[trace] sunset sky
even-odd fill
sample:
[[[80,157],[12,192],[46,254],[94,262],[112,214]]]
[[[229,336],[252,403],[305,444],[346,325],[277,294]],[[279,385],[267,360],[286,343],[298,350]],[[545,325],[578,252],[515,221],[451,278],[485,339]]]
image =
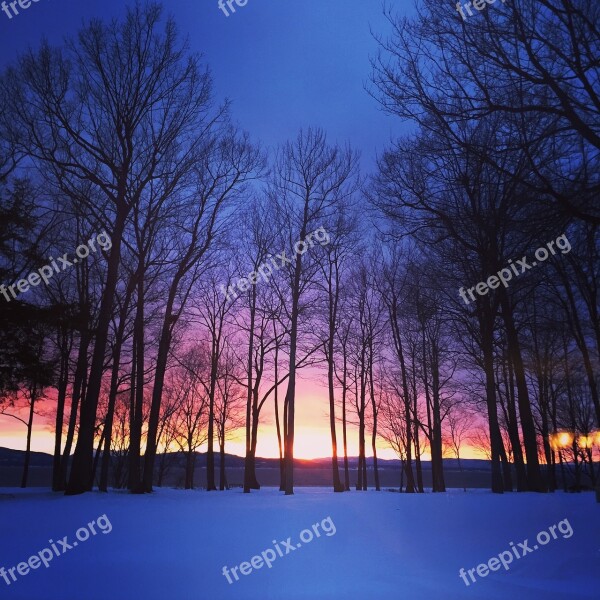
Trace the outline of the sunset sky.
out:
[[[331,456],[331,441],[329,427],[327,388],[316,381],[309,381],[302,379],[299,386],[296,414],[295,456],[302,459],[319,458]],[[266,404],[261,420],[257,453],[259,457],[278,458],[277,436],[274,421],[273,401]],[[25,449],[25,426],[10,418],[0,416],[0,446],[18,449]],[[45,419],[40,416],[35,419],[32,447],[34,451],[53,453],[54,439],[51,426],[44,427]],[[226,452],[241,456],[245,455],[244,430],[237,430],[236,438],[226,443]],[[348,451],[351,456],[358,456],[358,438],[357,429],[351,426],[348,429]],[[390,459],[398,458],[380,439],[378,446],[378,457]],[[465,447],[460,458],[485,458],[477,449]],[[342,427],[340,422],[337,429],[338,443],[338,455],[343,456],[342,435]],[[367,447],[367,456],[372,456],[369,437]],[[41,412],[47,412],[43,401],[39,406]],[[430,455],[425,454],[423,459],[428,460]]]
[[[376,157],[392,139],[402,132],[402,124],[395,118],[383,114],[365,89],[370,73],[369,58],[375,56],[377,46],[371,32],[387,33],[388,25],[381,12],[381,3],[361,0],[347,0],[342,19],[336,6],[319,0],[296,2],[252,0],[227,18],[218,9],[217,0],[194,2],[178,0],[163,3],[167,12],[172,14],[193,50],[202,53],[213,74],[216,99],[231,98],[233,119],[270,149],[294,136],[301,127],[324,125],[331,142],[348,142],[362,153],[362,170],[367,173],[373,168]],[[5,65],[30,46],[35,48],[44,34],[51,43],[60,43],[64,36],[75,34],[83,20],[96,16],[105,19],[123,12],[123,0],[89,0],[82,4],[67,0],[43,0],[9,21],[1,13],[0,64]],[[303,379],[298,386],[296,455],[305,459],[330,455],[327,390],[318,380],[318,374],[311,380]],[[264,412],[258,446],[259,456],[274,457],[278,455],[272,407],[271,402]],[[13,419],[0,417],[0,445],[16,448],[25,447],[24,426]],[[43,419],[37,416],[33,441],[33,450],[51,451],[54,443],[49,428],[44,429]],[[229,443],[228,452],[244,455],[243,430],[238,439]],[[349,454],[358,454],[356,430],[349,428]],[[412,0],[396,0],[395,9],[412,11]],[[394,452],[382,448],[381,457],[394,458]],[[341,424],[338,436],[341,451]],[[4,34],[10,28],[10,37]]]

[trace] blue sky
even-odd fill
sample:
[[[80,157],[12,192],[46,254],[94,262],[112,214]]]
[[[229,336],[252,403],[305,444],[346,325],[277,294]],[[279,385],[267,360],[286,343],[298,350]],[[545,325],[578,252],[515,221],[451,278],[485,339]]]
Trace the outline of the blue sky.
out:
[[[192,50],[203,54],[213,73],[216,99],[227,97],[233,101],[232,117],[254,137],[267,146],[273,146],[295,136],[300,127],[319,125],[327,131],[330,141],[349,142],[361,152],[363,169],[369,171],[373,166],[375,155],[402,131],[403,125],[396,118],[383,114],[364,88],[370,73],[369,57],[375,55],[377,48],[370,29],[381,34],[389,31],[379,0],[248,0],[248,4],[227,17],[218,8],[217,0],[165,0],[163,4],[167,12],[173,15],[182,33],[188,36]],[[75,34],[83,21],[92,17],[109,18],[123,13],[124,0],[82,0],[40,0],[10,19],[0,11],[0,64],[5,65],[29,46],[37,47],[42,35],[58,45],[66,35]],[[412,0],[396,0],[395,5],[399,12],[412,11]]]

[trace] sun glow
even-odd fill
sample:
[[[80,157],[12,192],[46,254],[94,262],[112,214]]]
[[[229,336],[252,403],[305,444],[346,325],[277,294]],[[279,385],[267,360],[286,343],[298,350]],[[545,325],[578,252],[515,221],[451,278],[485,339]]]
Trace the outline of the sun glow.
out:
[[[562,448],[567,448],[572,447],[575,441],[577,446],[582,449],[589,449],[596,445],[600,445],[600,431],[596,431],[592,432],[588,435],[581,434],[576,437],[572,432],[566,431],[560,431],[550,435],[550,444],[554,450],[558,450]]]
[[[324,414],[318,426],[310,425],[306,419],[296,424],[295,433],[294,454],[296,459],[306,460],[331,457],[332,453],[331,438],[327,416]],[[24,450],[26,441],[24,426],[9,418],[0,416],[0,446]],[[272,421],[260,424],[258,437],[257,456],[263,458],[279,458],[279,449],[276,428]],[[54,445],[54,436],[47,425],[36,419],[34,423],[34,434],[32,440],[32,450],[52,454]],[[231,433],[226,444],[226,453],[243,457],[245,453],[245,428],[242,427]],[[358,456],[358,429],[349,425],[347,430],[348,444],[348,455],[352,457]],[[377,445],[378,458],[390,460],[399,457],[380,439]],[[469,459],[473,458],[486,459],[485,455],[481,450],[465,445],[461,450],[461,458]],[[339,461],[343,461],[343,442],[341,425],[337,426],[337,449]],[[369,436],[367,440],[367,456],[372,456]],[[430,460],[429,452],[424,452],[422,459],[426,461]],[[600,433],[595,433],[593,437],[599,440],[594,442],[600,445]],[[206,443],[197,450],[206,453]],[[567,446],[570,439],[567,432]],[[218,451],[216,443],[214,448]]]

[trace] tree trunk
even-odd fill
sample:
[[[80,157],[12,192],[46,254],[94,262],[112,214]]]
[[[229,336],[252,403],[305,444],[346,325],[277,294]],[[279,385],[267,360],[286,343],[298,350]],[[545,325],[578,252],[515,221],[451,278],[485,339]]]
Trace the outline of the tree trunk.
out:
[[[136,350],[134,354],[134,360],[137,365],[135,372],[135,392],[132,396],[133,402],[131,407],[130,420],[129,477],[128,489],[134,494],[143,493],[141,470],[141,446],[145,377],[145,365],[144,306],[145,296],[144,292],[143,269],[144,257],[141,255],[137,273],[137,299],[135,323],[134,343]]]
[[[99,485],[100,492],[108,492],[108,479],[111,455],[112,429],[113,425],[118,383],[118,374],[120,363],[120,348],[115,351],[115,356],[113,366],[113,372],[111,378],[111,386],[109,394],[109,401],[104,430],[105,428],[106,434],[104,437],[104,447],[102,457]]]
[[[427,359],[425,329],[425,325],[421,321],[421,347],[422,365],[423,373],[422,377],[426,404],[428,440],[430,444],[431,454],[432,488],[432,492],[438,492],[438,473],[437,454],[435,450],[435,443],[433,429],[433,421],[432,416],[433,404],[430,391],[429,375],[427,365]],[[416,385],[416,377],[413,377],[413,395],[417,396]],[[415,361],[413,353],[413,371],[416,371]]]
[[[302,255],[297,252],[295,260],[293,286],[291,291],[292,295],[291,320],[289,351],[289,371],[288,386],[285,399],[287,406],[287,422],[285,444],[285,495],[292,495],[294,491],[294,447],[295,425],[295,404],[297,351],[300,292],[300,283],[302,271]],[[308,217],[308,206],[305,202],[304,211],[304,219],[298,240],[306,239],[306,225]]]
[[[371,402],[373,417],[372,437],[371,441],[373,456],[373,466],[376,491],[380,491],[380,482],[378,468],[376,443],[377,437],[377,405],[375,397],[375,392],[373,368],[374,359],[373,352],[373,340],[371,335],[370,340],[370,351],[369,372],[370,388]]]
[[[513,457],[516,470],[517,480],[517,492],[526,491],[527,487],[526,475],[524,459],[518,429],[518,423],[516,409],[516,404],[514,390],[514,378],[512,361],[508,355],[506,361],[508,365],[507,394],[507,424],[509,436],[513,452]]]
[[[347,417],[346,404],[347,394],[346,377],[347,371],[346,354],[344,349],[344,354],[342,394],[342,404],[343,440],[344,462],[344,483],[345,491],[350,491],[349,469],[347,439]]]
[[[326,350],[326,357],[328,369],[329,416],[332,450],[332,476],[333,492],[344,492],[344,487],[341,482],[339,472],[337,446],[336,424],[335,415],[335,401],[334,368],[335,360],[334,356],[335,350],[335,335],[338,309],[339,291],[339,281],[337,265],[333,265],[329,262],[328,293],[328,323],[329,327]],[[333,270],[335,273],[335,289],[333,285]]]
[[[417,480],[417,488],[419,493],[424,493],[423,479],[421,459],[421,454],[419,436],[418,426],[418,422],[415,418],[414,442],[415,448],[415,461]],[[416,413],[416,406],[415,408],[415,415]]]
[[[173,311],[174,302],[181,275],[177,274],[171,284],[165,310],[157,354],[154,381],[148,427],[146,450],[144,458],[143,489],[146,493],[151,492],[154,478],[154,468],[157,446],[157,438],[164,381],[172,335],[172,328],[176,321]]]
[[[60,373],[58,383],[57,408],[55,424],[55,441],[53,461],[53,480],[52,487],[53,491],[64,491],[64,484],[61,480],[61,460],[62,440],[64,413],[68,382],[69,369],[70,347],[67,354],[63,346],[61,353],[61,360]]]
[[[442,431],[441,418],[440,385],[438,351],[437,346],[433,349],[432,356],[432,382],[433,410],[432,455],[435,455],[436,471],[436,492],[446,492],[443,465]]]
[[[251,446],[247,466],[247,482],[251,490],[252,489],[260,489],[260,485],[256,476],[256,464],[255,460],[256,458],[257,438],[259,422],[259,412],[255,401],[252,410],[251,442]]]
[[[224,491],[227,487],[226,475],[225,464],[225,441],[224,443],[225,435],[225,430],[223,427],[222,432],[222,442],[220,445],[220,461],[219,490]]]
[[[70,477],[66,492],[67,495],[81,494],[92,489],[93,482],[92,478],[95,425],[98,402],[101,389],[109,327],[112,315],[113,300],[117,285],[120,260],[122,238],[128,209],[121,205],[117,208],[117,214],[111,238],[112,246],[108,260],[106,282],[100,307],[93,354],[87,391],[81,403],[80,424]]]
[[[329,416],[332,450],[332,470],[333,492],[344,492],[344,487],[340,480],[338,464],[337,442],[335,414],[335,399],[334,376],[334,327],[330,322],[330,328],[328,344],[328,381],[329,403]]]
[[[212,334],[211,357],[211,365],[209,395],[209,412],[208,435],[207,456],[206,454],[207,465],[206,469],[207,477],[207,491],[214,491],[217,489],[215,483],[214,439],[214,404],[218,365],[218,346],[219,342],[216,338],[216,331]]]
[[[93,480],[97,479],[96,478],[97,469],[101,454],[102,448],[106,435],[106,424],[102,430],[101,436],[96,450],[94,456],[92,476]]]
[[[274,401],[275,415],[277,438],[278,442],[279,458],[280,480],[280,491],[285,491],[284,480],[284,461],[283,454],[282,437],[279,413],[278,388],[280,387],[276,384],[274,392]],[[274,378],[275,382],[278,381],[278,348],[276,345],[275,355]]]
[[[185,485],[185,489],[193,489],[194,485],[194,475],[195,451],[188,451],[186,455],[186,468]]]
[[[517,389],[519,412],[527,462],[527,472],[528,490],[542,492],[544,488],[538,457],[536,432],[530,403],[525,371],[522,358],[521,350],[511,308],[506,293],[502,292],[500,297],[503,319],[505,324],[508,346],[513,365]]]
[[[34,407],[36,399],[36,386],[34,385],[29,389],[30,399],[30,407],[27,425],[27,437],[23,473],[21,483],[21,488],[26,488],[27,486],[29,466],[30,465],[31,445],[32,428],[34,413]]]
[[[72,394],[68,428],[63,452],[63,456],[60,465],[60,482],[62,486],[61,491],[66,489],[67,482],[68,468],[72,445],[74,438],[80,401],[80,398],[85,394],[87,370],[87,354],[90,341],[90,335],[86,324],[82,332],[78,354],[77,363],[72,388]]]
[[[138,439],[136,421],[136,390],[138,383],[137,373],[139,368],[139,362],[137,358],[138,346],[136,334],[138,330],[134,330],[134,335],[132,347],[132,364],[130,378],[131,383],[129,397],[129,447],[127,459],[128,465],[128,480],[127,487],[130,492],[135,492],[139,483],[140,453],[140,443]]]
[[[507,492],[512,492],[513,490],[512,480],[511,465],[508,458],[502,437],[500,435],[501,447],[500,446],[501,454],[501,462],[503,471],[504,491]]]
[[[106,433],[100,473],[99,490],[103,492],[108,492],[108,478],[111,459],[112,427],[113,429],[114,414],[118,390],[121,355],[126,321],[126,317],[132,293],[132,287],[131,284],[128,288],[121,312],[113,350],[113,362],[108,405],[105,426]]]
[[[283,434],[284,446],[283,451],[284,453],[283,468],[281,472],[281,482],[280,491],[285,491],[285,478],[286,474],[285,453],[285,445],[287,438],[287,426],[288,422],[287,415],[288,406],[284,397],[284,404],[283,425],[284,429]]]
[[[250,493],[254,483],[251,476],[251,472],[254,473],[254,465],[251,458],[252,438],[252,417],[253,395],[253,366],[254,344],[254,332],[256,312],[256,290],[254,285],[251,293],[250,316],[250,335],[248,351],[247,370],[247,387],[245,432],[246,434],[246,449],[244,469],[244,493]]]
[[[390,316],[390,320],[396,353],[401,369],[402,385],[406,424],[406,455],[405,468],[407,481],[406,482],[406,493],[415,493],[415,485],[412,467],[412,435],[411,412],[408,381],[407,373],[400,330],[398,320],[398,313],[397,300],[395,297],[389,307]]]
[[[486,402],[488,414],[488,422],[490,434],[491,454],[491,486],[492,492],[500,494],[504,492],[504,483],[502,477],[500,461],[501,455],[501,440],[497,413],[493,349],[494,339],[493,335],[494,317],[490,304],[484,300],[478,310],[484,370],[486,379]]]
[[[366,473],[365,464],[365,433],[364,416],[361,414],[359,418],[359,449],[358,472],[357,484],[356,489],[360,491],[367,489]]]

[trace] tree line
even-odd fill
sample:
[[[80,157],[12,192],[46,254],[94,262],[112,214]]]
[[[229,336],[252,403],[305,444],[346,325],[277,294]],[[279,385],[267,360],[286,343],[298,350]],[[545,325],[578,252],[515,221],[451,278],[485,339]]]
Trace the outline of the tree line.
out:
[[[348,430],[358,432],[357,490],[380,489],[377,450],[382,441],[394,449],[402,463],[401,490],[424,492],[422,455],[430,455],[433,492],[445,491],[444,456],[459,456],[466,443],[479,447],[490,458],[492,491],[552,489],[598,483],[593,432],[600,427],[599,369],[600,365],[598,203],[598,9],[591,0],[573,6],[554,0],[519,0],[463,22],[457,13],[430,0],[422,1],[414,18],[388,13],[391,36],[377,38],[380,53],[372,59],[371,95],[389,113],[413,125],[380,156],[375,173],[361,175],[357,150],[328,140],[325,130],[311,126],[274,150],[266,150],[233,124],[229,103],[214,100],[210,70],[189,49],[158,4],[135,5],[120,22],[92,21],[62,47],[41,46],[24,54],[1,74],[0,163],[0,279],[11,283],[105,230],[112,244],[8,303],[0,313],[0,411],[27,426],[27,450],[22,484],[26,486],[34,415],[40,406],[50,405],[55,437],[53,488],[71,494],[117,486],[142,494],[163,483],[174,449],[185,455],[185,488],[193,487],[197,451],[206,444],[206,489],[226,488],[225,443],[241,429],[245,436],[244,492],[257,488],[256,451],[264,407],[274,407],[282,492],[293,494],[297,384],[301,370],[322,379],[327,394],[334,492],[349,490]],[[564,233],[572,251],[553,254],[544,264],[466,304],[457,290],[475,285]],[[556,445],[560,432],[568,433],[568,444]],[[261,278],[261,266],[280,264]]]

